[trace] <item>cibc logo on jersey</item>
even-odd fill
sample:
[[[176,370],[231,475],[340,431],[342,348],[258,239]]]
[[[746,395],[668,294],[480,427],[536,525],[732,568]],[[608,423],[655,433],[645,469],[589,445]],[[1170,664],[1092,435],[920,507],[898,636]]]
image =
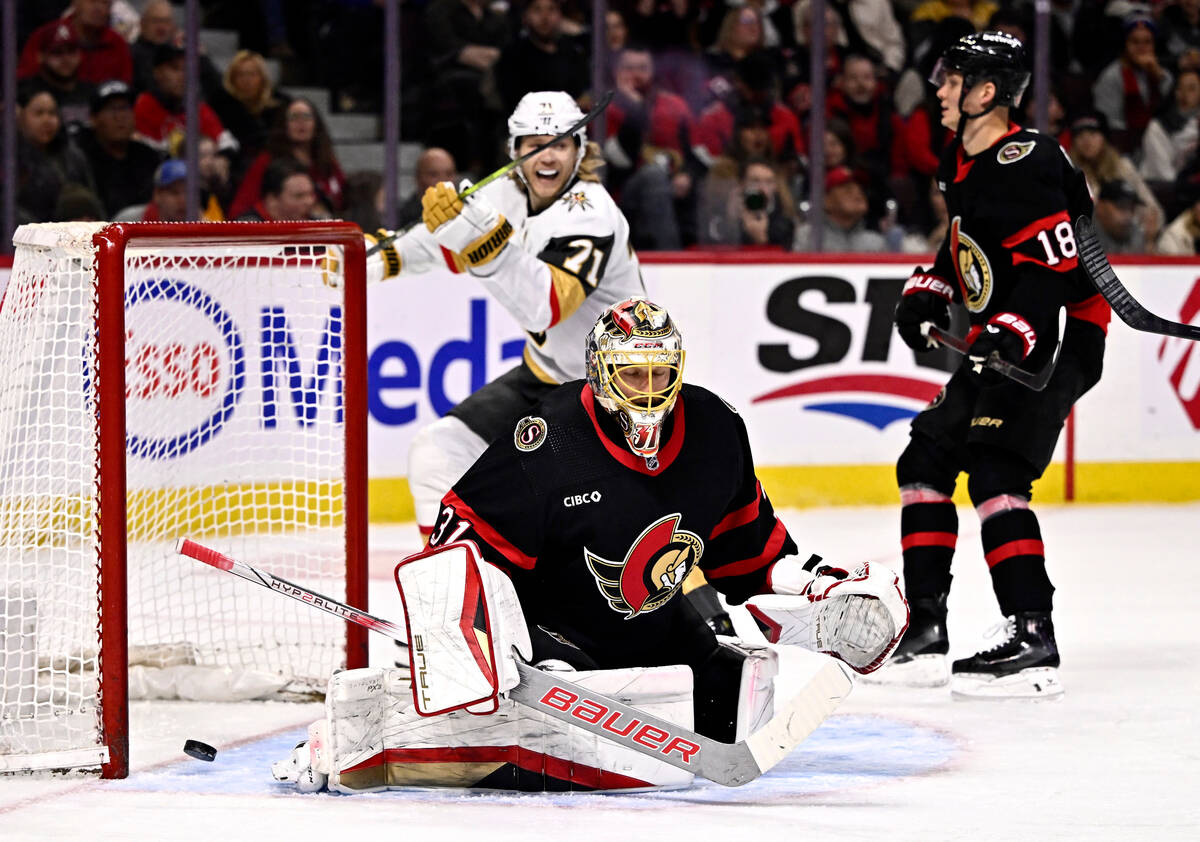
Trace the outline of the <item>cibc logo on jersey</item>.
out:
[[[661,518],[646,528],[634,542],[621,562],[609,561],[584,548],[585,558],[601,592],[613,610],[624,615],[628,619],[657,609],[671,599],[680,588],[690,569],[698,563],[704,551],[703,541],[694,533],[679,529],[680,513],[674,513]]]

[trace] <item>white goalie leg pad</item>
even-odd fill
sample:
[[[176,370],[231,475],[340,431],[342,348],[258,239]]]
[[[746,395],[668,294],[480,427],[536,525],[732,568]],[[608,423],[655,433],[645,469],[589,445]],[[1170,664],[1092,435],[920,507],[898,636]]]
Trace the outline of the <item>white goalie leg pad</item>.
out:
[[[466,707],[472,713],[491,713],[497,709],[498,694],[514,687],[520,680],[513,651],[526,660],[532,658],[532,648],[525,619],[513,584],[500,569],[482,559],[474,542],[464,541],[429,549],[404,560],[397,565],[395,576],[406,616],[413,695],[418,714],[430,716]]]
[[[693,783],[691,774],[503,698],[494,714],[480,716],[458,711],[430,718],[415,711],[407,674],[397,669],[363,669],[335,673],[328,688],[322,750],[308,746],[315,770],[327,772],[330,791],[352,793],[420,787],[493,788],[534,791],[563,789],[633,791],[683,788]],[[692,676],[688,667],[666,667],[571,673],[571,679],[589,689],[620,698],[653,715],[690,727],[693,719]],[[622,733],[634,732],[642,725],[619,715],[606,715],[581,703],[579,713]]]
[[[746,606],[768,640],[773,643],[790,644],[837,657],[859,673],[869,673],[881,666],[899,641],[908,624],[908,605],[900,589],[898,576],[886,567],[868,562],[852,570],[823,565],[805,571],[796,559],[784,558],[772,568],[771,581],[778,593],[753,597]]]
[[[774,713],[774,680],[778,672],[778,656],[774,650],[766,646],[730,637],[718,637],[719,645],[735,652],[742,657],[742,669],[740,681],[736,725],[735,740],[742,741],[771,719]]]
[[[418,525],[429,529],[435,524],[441,500],[486,449],[487,443],[456,417],[445,416],[418,430],[408,450],[408,478]]]

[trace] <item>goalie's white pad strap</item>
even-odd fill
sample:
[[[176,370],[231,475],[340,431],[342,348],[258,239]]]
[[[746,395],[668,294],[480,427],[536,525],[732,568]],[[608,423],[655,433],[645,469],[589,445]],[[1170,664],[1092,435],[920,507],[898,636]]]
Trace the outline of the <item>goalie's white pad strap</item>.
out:
[[[503,698],[496,713],[488,716],[472,716],[460,711],[434,717],[422,717],[414,709],[406,672],[393,669],[363,669],[338,672],[330,680],[327,696],[327,735],[322,757],[330,762],[328,789],[348,793],[412,787],[475,787],[560,790],[564,789],[636,791],[687,787],[693,775]],[[644,711],[691,728],[693,716],[691,671],[683,666],[571,673],[572,680],[595,691],[624,699]],[[638,725],[611,714],[604,726],[623,732]],[[521,787],[505,785],[521,779]]]
[[[519,683],[512,649],[528,660],[533,653],[525,621],[513,584],[501,570],[482,560],[473,542],[457,542],[416,554],[397,565],[395,575],[406,615],[414,703],[418,713],[427,717],[463,708],[480,714],[496,711],[497,695]]]

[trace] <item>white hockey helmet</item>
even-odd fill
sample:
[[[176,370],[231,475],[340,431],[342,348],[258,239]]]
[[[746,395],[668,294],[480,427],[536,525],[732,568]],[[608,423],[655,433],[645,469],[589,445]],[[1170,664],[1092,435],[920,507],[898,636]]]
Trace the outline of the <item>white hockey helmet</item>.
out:
[[[665,309],[643,298],[635,297],[618,303],[601,315],[586,339],[586,362],[587,380],[597,403],[618,421],[631,450],[655,467],[662,426],[673,409],[681,387],[685,354],[681,334]]]
[[[547,135],[554,136],[566,131],[585,117],[573,97],[562,91],[539,91],[525,94],[518,103],[508,120],[508,151],[512,159],[518,158],[517,145],[521,137],[536,135]],[[586,127],[582,127],[573,133],[577,146],[577,153],[572,174],[567,183],[574,179],[585,154],[587,139]],[[517,175],[524,181],[526,176],[518,166]]]

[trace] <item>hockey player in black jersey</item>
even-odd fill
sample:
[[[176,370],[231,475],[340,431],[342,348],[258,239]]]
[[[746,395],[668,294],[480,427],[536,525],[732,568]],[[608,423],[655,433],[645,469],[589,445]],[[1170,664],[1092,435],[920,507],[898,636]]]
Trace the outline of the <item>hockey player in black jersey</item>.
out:
[[[798,563],[796,545],[756,479],[746,430],[740,416],[715,394],[682,381],[684,355],[680,334],[664,309],[645,300],[634,299],[615,306],[598,321],[587,341],[587,379],[558,388],[515,428],[511,439],[493,444],[444,499],[430,545],[466,538],[477,542],[485,558],[510,573],[532,634],[534,660],[560,659],[577,668],[608,668],[682,663],[691,666],[696,680],[696,727],[700,732],[731,740],[736,702],[741,655],[721,646],[687,599],[677,598],[686,575],[695,566],[734,605],[781,587],[779,576]],[[806,566],[819,569],[816,556]]]
[[[586,339],[587,378],[557,387],[484,452],[444,497],[427,550],[400,563],[395,574],[404,605],[416,690],[410,692],[407,671],[370,669],[341,672],[331,680],[326,719],[314,725],[313,739],[274,769],[277,779],[350,792],[398,786],[463,786],[514,789],[657,789],[687,786],[692,775],[515,705],[503,693],[517,683],[515,657],[544,669],[572,671],[572,680],[675,721],[692,720],[695,731],[724,742],[745,739],[771,717],[776,656],[771,648],[715,635],[680,591],[689,571],[698,567],[732,604],[745,603],[769,640],[831,655],[859,674],[877,670],[903,633],[909,613],[895,573],[871,562],[850,570],[802,556],[758,482],[742,418],[717,395],[683,381],[684,355],[680,333],[664,308],[635,297],[603,312]],[[603,728],[630,727],[609,718]]]
[[[1018,104],[1029,78],[1020,41],[1000,32],[965,35],[947,50],[933,73],[944,125],[958,134],[943,155],[937,176],[952,222],[931,270],[917,269],[905,286],[895,317],[900,337],[917,352],[929,349],[923,323],[949,328],[951,305],[962,305],[969,316],[969,354],[934,401],[913,420],[910,442],[897,462],[902,503],[901,527],[906,591],[912,607],[912,623],[890,664],[876,679],[932,687],[951,681],[955,697],[1052,697],[1063,692],[1056,673],[1060,662],[1051,616],[1053,587],[1047,574],[1042,538],[1030,501],[1033,485],[1050,461],[1059,432],[1075,401],[1099,380],[1110,309],[1080,272],[1071,221],[1092,208],[1085,181],[1053,139],[1010,123],[1009,110]],[[1007,618],[1006,634],[998,646],[954,662],[948,674],[947,602],[958,519],[951,499],[959,473],[968,474],[968,492],[981,521],[983,549],[1001,612]],[[1037,392],[1006,379],[985,364],[991,355],[1030,371],[1057,364],[1046,390]],[[1067,316],[1060,335],[1060,310]]]

